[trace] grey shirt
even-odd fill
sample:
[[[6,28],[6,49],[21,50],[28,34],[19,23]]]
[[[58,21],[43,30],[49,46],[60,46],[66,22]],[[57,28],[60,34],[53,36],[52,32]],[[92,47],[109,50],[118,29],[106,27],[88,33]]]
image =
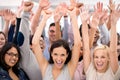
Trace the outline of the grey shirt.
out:
[[[18,36],[18,43],[20,47],[21,50],[22,60],[20,64],[21,68],[25,71],[30,79],[31,80],[42,80],[41,72],[37,61],[33,53],[30,48],[29,39],[29,34],[30,36],[29,31],[29,13],[28,12],[24,12],[22,16],[21,21],[20,28]]]
[[[67,65],[65,65],[62,70],[58,77],[56,78],[58,79],[55,79],[56,80],[72,80],[70,76],[69,71]],[[53,79],[52,70],[53,65],[51,64],[49,64],[46,70],[45,75],[43,79],[44,80],[54,80],[54,78]]]

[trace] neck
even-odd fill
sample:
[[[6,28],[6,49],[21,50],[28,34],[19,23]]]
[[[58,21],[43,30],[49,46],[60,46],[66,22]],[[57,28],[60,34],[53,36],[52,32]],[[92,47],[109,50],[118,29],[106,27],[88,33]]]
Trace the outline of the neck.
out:
[[[9,72],[13,72],[12,68],[11,68],[7,71]]]
[[[107,67],[101,70],[97,70],[97,72],[101,73],[105,73],[109,67],[107,65]],[[108,65],[109,65],[109,64],[108,63]]]
[[[11,67],[8,71],[10,76],[12,80],[19,80],[18,76],[13,72],[12,68]]]
[[[56,67],[53,65],[53,70],[57,72],[61,72],[59,71],[63,70]]]
[[[62,70],[63,69],[59,69],[54,66],[53,67],[52,72],[54,80],[58,79],[57,78],[60,74]]]

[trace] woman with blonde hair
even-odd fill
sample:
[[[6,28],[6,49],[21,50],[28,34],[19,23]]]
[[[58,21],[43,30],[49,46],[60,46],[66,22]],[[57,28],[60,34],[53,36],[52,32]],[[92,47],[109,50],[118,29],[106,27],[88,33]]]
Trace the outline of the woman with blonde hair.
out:
[[[120,68],[118,63],[117,48],[117,41],[116,28],[115,26],[120,16],[120,10],[114,10],[116,9],[112,10],[111,15],[110,13],[111,17],[110,19],[111,21],[111,27],[110,48],[105,45],[101,45],[94,48],[93,53],[93,55],[91,55],[91,53],[89,45],[89,40],[88,33],[85,32],[88,32],[87,22],[87,18],[83,17],[85,16],[89,16],[88,11],[86,10],[81,10],[83,11],[82,18],[83,25],[84,27],[82,28],[83,40],[83,55],[84,69],[86,77],[86,80],[119,80],[120,78]],[[100,17],[100,12],[98,13],[92,17],[96,19],[94,19],[94,24],[91,25],[98,25]],[[99,3],[97,7],[101,5]]]

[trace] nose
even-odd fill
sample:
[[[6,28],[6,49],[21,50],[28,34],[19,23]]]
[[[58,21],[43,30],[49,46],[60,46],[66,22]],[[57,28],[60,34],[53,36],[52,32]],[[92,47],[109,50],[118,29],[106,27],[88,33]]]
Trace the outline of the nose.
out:
[[[61,60],[61,56],[58,56],[57,59],[58,60],[60,61]]]
[[[16,58],[15,54],[14,56],[11,57],[15,59],[16,59]]]
[[[101,58],[98,58],[98,62],[101,62]]]

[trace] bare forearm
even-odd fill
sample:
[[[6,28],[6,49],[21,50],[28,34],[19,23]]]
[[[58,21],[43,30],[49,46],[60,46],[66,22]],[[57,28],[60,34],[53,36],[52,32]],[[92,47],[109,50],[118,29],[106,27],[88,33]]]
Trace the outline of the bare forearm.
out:
[[[5,32],[6,38],[8,35],[9,25],[9,21],[5,21],[5,22],[3,30],[4,34]]]
[[[109,19],[107,23],[106,24],[109,31],[111,29],[111,25],[110,16]]]
[[[33,43],[35,44],[39,44],[39,41],[40,37],[42,34],[46,21],[44,18],[40,23],[35,32],[33,39]]]
[[[90,30],[90,35],[89,40],[90,44],[89,42],[90,50],[92,48],[93,44],[96,31],[97,30],[93,28]]]
[[[110,61],[111,67],[114,73],[116,73],[117,69],[118,71],[119,64],[118,66],[118,61],[117,48],[117,39],[116,26],[116,22],[113,22],[112,20],[111,25],[111,31],[110,44],[110,54],[109,52],[110,57]]]
[[[88,27],[86,22],[83,22],[82,25],[82,31],[83,45],[83,53],[84,67],[84,71],[86,72],[90,64],[91,60],[90,54],[89,41],[88,31]]]
[[[59,22],[55,22],[56,30],[56,37],[55,35],[56,39],[56,40],[61,39],[61,31]]]
[[[41,14],[42,8],[39,7],[36,11],[35,15],[33,17],[31,24],[31,33],[34,34],[37,26],[38,26],[39,20]]]
[[[77,19],[74,15],[71,16],[72,20],[72,24],[73,30],[74,40],[74,44],[78,44],[79,41],[81,44],[81,40],[79,30],[78,26]]]
[[[71,17],[72,21],[71,19],[73,31],[74,40],[74,44],[72,54],[72,60],[75,62],[73,63],[77,63],[79,58],[81,54],[80,53],[81,43],[82,45],[81,40],[79,30],[77,22],[77,18],[73,15]]]

